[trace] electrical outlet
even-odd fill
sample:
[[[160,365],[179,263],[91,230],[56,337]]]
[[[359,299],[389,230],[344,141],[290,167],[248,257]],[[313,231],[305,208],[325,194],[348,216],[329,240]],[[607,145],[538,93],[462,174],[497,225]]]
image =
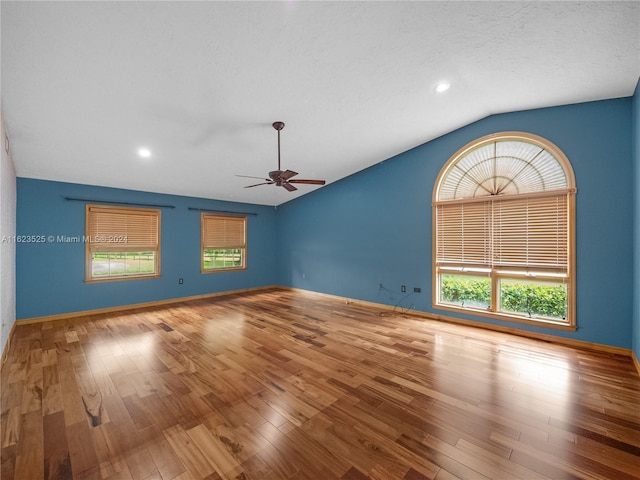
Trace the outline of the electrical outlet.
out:
[[[406,292],[406,287],[407,286],[403,285],[401,287],[401,292],[404,292],[402,293]]]
[[[183,284],[184,282],[183,278],[179,278],[178,281],[179,284]]]
[[[415,293],[419,293],[421,292],[421,288],[419,287],[414,287],[414,291]]]

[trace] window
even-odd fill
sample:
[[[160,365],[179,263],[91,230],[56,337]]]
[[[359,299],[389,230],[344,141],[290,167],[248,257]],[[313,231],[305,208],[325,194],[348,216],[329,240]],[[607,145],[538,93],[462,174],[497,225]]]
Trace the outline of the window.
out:
[[[86,247],[86,281],[92,282],[97,281],[144,278],[154,278],[160,276],[160,210],[108,206],[86,205],[86,234],[84,239]]]
[[[517,132],[505,132],[481,138],[464,147],[451,157],[440,172],[433,193],[433,242],[434,306],[504,319],[575,329],[575,181],[569,161],[556,146],[541,137]]]
[[[201,213],[201,273],[207,273],[245,269],[246,265],[246,216],[221,215]]]

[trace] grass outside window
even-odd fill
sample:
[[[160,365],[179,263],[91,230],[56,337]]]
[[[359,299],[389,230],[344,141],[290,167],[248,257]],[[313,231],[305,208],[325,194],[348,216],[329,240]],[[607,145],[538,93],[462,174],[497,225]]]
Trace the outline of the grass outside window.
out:
[[[130,276],[153,275],[155,271],[155,252],[114,252],[93,252],[91,257],[92,263],[92,278],[107,278],[117,276],[127,277]]]
[[[238,249],[205,249],[203,253],[203,269],[209,269],[241,268],[244,263],[243,254],[243,249],[236,248]]]

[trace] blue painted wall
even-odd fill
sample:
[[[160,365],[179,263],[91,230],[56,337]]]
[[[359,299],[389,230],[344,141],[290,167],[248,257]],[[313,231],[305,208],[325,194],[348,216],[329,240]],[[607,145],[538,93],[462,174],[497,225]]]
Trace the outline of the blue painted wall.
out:
[[[634,213],[634,256],[633,312],[632,347],[635,353],[636,358],[640,361],[640,80],[636,87],[632,103],[632,132],[634,167],[634,204],[635,208]]]
[[[17,178],[16,235],[83,236],[85,231],[85,203],[64,200],[64,196],[124,202],[174,205],[175,209],[162,209],[161,226],[161,278],[87,284],[84,280],[84,244],[55,242],[37,243],[18,243],[16,250],[16,318],[22,319],[156,301],[202,294],[272,285],[276,283],[276,263],[273,253],[276,247],[276,232],[275,209],[270,207],[74,184]],[[257,216],[248,216],[248,270],[210,274],[200,274],[200,212],[188,210],[188,207],[257,213]],[[180,277],[184,279],[184,285],[177,284]]]
[[[454,315],[450,312],[434,309],[431,304],[432,276],[431,199],[435,180],[441,168],[458,149],[469,142],[487,134],[511,130],[530,132],[546,138],[562,149],[572,163],[577,181],[577,332],[567,332],[464,315],[458,317],[631,349],[634,268],[633,263],[633,162],[631,134],[632,98],[612,100],[494,115],[443,136],[363,171],[278,207],[279,284],[321,292],[435,313]],[[413,287],[420,287],[423,293],[406,296],[399,289],[404,283],[412,293]]]
[[[93,284],[84,283],[84,245],[67,243],[17,244],[16,317],[22,319],[277,284],[445,315],[455,315],[431,307],[431,200],[434,182],[445,161],[462,146],[483,135],[508,130],[520,130],[543,136],[558,145],[572,162],[577,182],[577,306],[578,332],[567,332],[464,315],[458,317],[631,349],[640,357],[640,307],[637,293],[640,286],[640,255],[634,256],[634,245],[639,246],[640,200],[635,192],[640,191],[640,160],[638,136],[639,99],[637,90],[635,97],[495,115],[478,121],[335,183],[273,209],[269,207],[21,178],[17,182],[17,235],[80,236],[84,234],[84,203],[64,201],[65,196],[143,203],[175,204],[176,209],[162,209],[162,278]],[[187,207],[253,212],[259,215],[249,217],[248,271],[201,275],[199,271],[199,214]],[[401,284],[422,289],[422,293],[406,295],[399,292]],[[178,277],[184,278],[184,285],[178,285]]]

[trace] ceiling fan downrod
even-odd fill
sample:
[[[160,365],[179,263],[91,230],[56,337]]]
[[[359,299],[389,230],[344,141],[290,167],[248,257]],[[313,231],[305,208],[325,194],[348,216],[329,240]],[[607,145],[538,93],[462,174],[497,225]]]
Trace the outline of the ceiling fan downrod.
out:
[[[281,169],[280,154],[280,132],[284,127],[285,126],[284,122],[280,121],[277,121],[272,124],[273,128],[277,130],[278,142],[278,171],[282,170]]]

